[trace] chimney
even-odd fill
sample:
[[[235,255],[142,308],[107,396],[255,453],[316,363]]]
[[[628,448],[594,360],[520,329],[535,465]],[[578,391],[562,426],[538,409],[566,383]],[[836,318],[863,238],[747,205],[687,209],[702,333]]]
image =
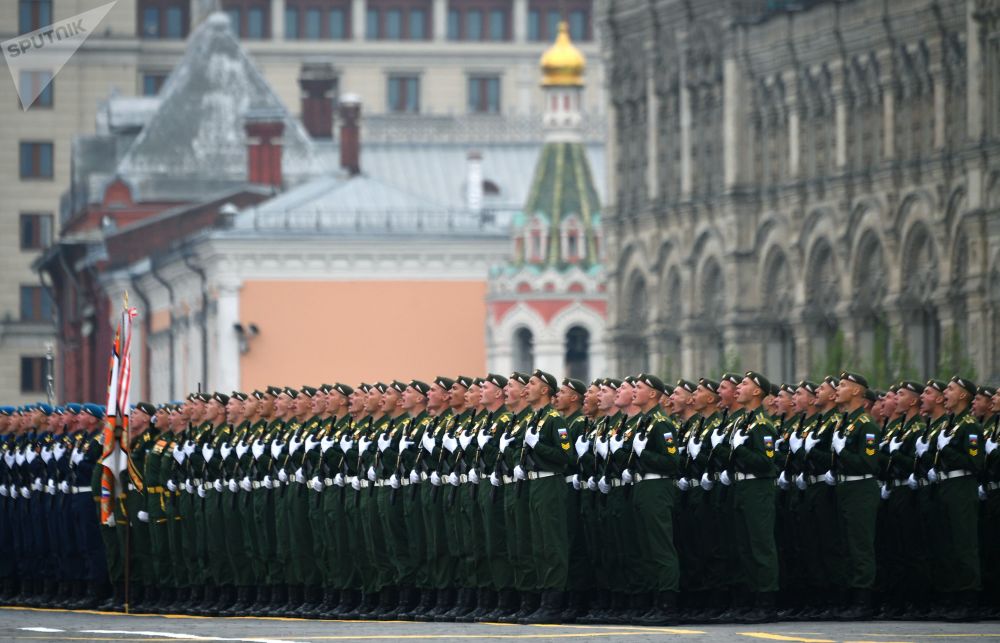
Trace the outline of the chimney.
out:
[[[483,188],[482,155],[478,150],[470,150],[467,154],[467,165],[466,196],[467,206],[472,212],[477,212],[481,211],[483,203]]]
[[[299,78],[299,84],[301,91],[301,119],[305,128],[314,139],[331,139],[333,132],[333,108],[335,101],[337,81],[337,75],[332,65],[328,63],[306,63],[302,66]]]
[[[346,94],[340,99],[339,114],[341,124],[340,131],[340,165],[351,177],[360,174],[360,122],[361,105],[360,98],[354,94]]]
[[[255,184],[272,186],[279,189],[283,186],[282,167],[282,143],[281,138],[284,128],[284,114],[277,110],[250,110],[244,116],[244,125],[247,138],[248,182]]]

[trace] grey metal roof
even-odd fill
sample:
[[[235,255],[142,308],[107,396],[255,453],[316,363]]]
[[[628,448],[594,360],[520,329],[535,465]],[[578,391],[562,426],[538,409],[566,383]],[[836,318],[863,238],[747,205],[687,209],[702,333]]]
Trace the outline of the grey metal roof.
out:
[[[244,116],[249,111],[276,111],[284,116],[282,168],[286,181],[291,184],[311,178],[326,169],[312,142],[298,121],[293,119],[229,28],[228,17],[216,12],[194,31],[188,41],[184,57],[170,75],[161,92],[160,105],[117,168],[118,174],[130,180],[140,193],[133,196],[139,201],[170,197],[177,183],[163,179],[184,177],[197,188],[198,177],[211,177],[214,185],[207,193],[218,191],[220,185],[246,183],[247,157]]]

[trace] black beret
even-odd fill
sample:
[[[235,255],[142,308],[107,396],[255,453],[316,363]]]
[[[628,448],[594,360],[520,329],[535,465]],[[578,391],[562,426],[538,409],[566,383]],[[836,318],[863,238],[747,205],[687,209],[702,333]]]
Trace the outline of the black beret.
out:
[[[900,388],[899,384],[893,383],[895,384],[890,385],[888,389],[889,394],[890,393],[896,393],[899,389]]]
[[[523,385],[526,385],[530,379],[530,375],[525,373],[515,371],[510,374],[509,380],[513,380]]]
[[[430,389],[429,385],[422,381],[413,379],[408,386],[418,391],[422,395],[426,396]]]
[[[378,382],[372,386],[380,393],[384,393],[389,389],[388,385],[382,382]]]
[[[713,380],[705,378],[699,378],[699,386],[706,388],[714,394],[717,394],[718,392],[719,383]]]
[[[229,402],[229,396],[225,394],[220,392],[215,392],[211,398],[218,402],[224,406]]]
[[[873,402],[877,401],[878,397],[875,390],[871,389],[866,389],[864,395],[865,398],[870,401]]]
[[[152,404],[148,402],[142,402],[136,403],[135,408],[149,416],[155,415],[156,411],[156,407]]]
[[[482,377],[475,377],[473,381],[473,385],[480,386],[482,386],[486,381],[486,379]]]
[[[771,383],[767,378],[758,372],[754,371],[746,371],[745,378],[753,382],[765,395],[769,393],[771,388]]]
[[[984,385],[980,385],[977,390],[977,395],[983,395],[988,397],[992,397],[996,392],[996,387]]]
[[[240,401],[245,401],[248,399],[248,395],[242,392],[238,391],[233,391],[230,397],[235,398]]]
[[[483,383],[491,383],[495,386],[502,389],[506,386],[508,380],[505,376],[493,373],[487,375]]]
[[[458,384],[468,389],[474,382],[474,378],[468,376],[460,375],[455,379],[455,384]]]
[[[394,380],[390,383],[390,387],[394,390],[400,393],[404,392],[408,384],[399,380]]]
[[[840,379],[843,380],[845,379],[849,381],[859,385],[867,389],[868,387],[868,383],[866,379],[859,374],[845,371],[840,374]]]
[[[793,384],[784,383],[780,385],[780,390],[786,392],[790,394],[795,394],[796,388]]]
[[[371,384],[365,383],[361,383],[358,387],[359,391],[367,394],[373,388]]]
[[[780,392],[780,387],[777,383],[772,383],[767,393],[773,396],[777,396]]]
[[[213,396],[207,392],[200,392],[195,394],[196,399],[206,403],[212,400]]]
[[[697,389],[697,385],[689,380],[683,379],[678,379],[675,386],[681,388],[690,393],[694,393]]]
[[[835,376],[829,375],[823,379],[823,384],[827,384],[834,388],[836,388],[839,384],[839,378]]]
[[[289,397],[294,399],[298,397],[299,391],[290,387],[285,387],[282,392]]]
[[[285,392],[284,388],[276,386],[268,386],[266,390],[267,393],[276,398],[280,396],[284,392]]]
[[[738,374],[734,373],[724,373],[721,378],[721,381],[728,381],[734,384],[738,384],[742,381],[743,377]]]
[[[444,376],[439,376],[434,379],[434,384],[435,384],[447,391],[451,389],[455,382],[454,380],[448,377]]]
[[[550,390],[551,394],[555,394],[559,387],[557,379],[552,375],[539,369],[535,369],[532,374],[532,377],[536,377],[542,381]]]
[[[676,388],[672,385],[671,385],[664,383],[664,394],[668,395],[668,396],[672,394]]]
[[[577,379],[569,378],[564,378],[562,382],[562,386],[569,388],[577,393],[581,395],[585,394],[588,386],[581,381]]]
[[[950,382],[953,382],[957,384],[962,388],[969,392],[971,396],[975,396],[977,392],[978,388],[976,384],[969,380],[960,376],[956,375],[951,378]]]
[[[261,400],[265,398],[267,394],[268,393],[255,389],[252,393],[253,397],[257,398],[255,399]]]
[[[313,398],[318,391],[318,389],[314,387],[310,386],[303,386],[299,389],[301,393],[310,398]]]
[[[616,389],[620,388],[622,381],[614,378],[605,378],[601,381],[601,385],[609,388]]]
[[[327,394],[334,390],[334,386],[330,384],[322,383],[318,388],[318,390],[322,392]]]
[[[943,393],[948,384],[943,381],[935,379],[927,380],[925,387],[933,388],[939,392]]]
[[[625,384],[633,385],[637,382],[637,378],[633,375],[630,375],[623,378],[622,383]]]
[[[353,387],[339,382],[331,388],[335,391],[348,398],[354,391]]]

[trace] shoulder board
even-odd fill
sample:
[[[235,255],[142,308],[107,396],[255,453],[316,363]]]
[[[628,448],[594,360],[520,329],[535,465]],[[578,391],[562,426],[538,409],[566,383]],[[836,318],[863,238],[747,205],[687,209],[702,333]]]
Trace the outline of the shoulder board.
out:
[[[866,412],[862,412],[856,420],[857,422],[874,423],[874,419]]]
[[[425,427],[429,425],[431,421],[430,417],[424,417],[421,421],[419,425],[421,427]]]
[[[509,412],[504,412],[498,417],[497,421],[509,421],[513,417],[511,413]]]
[[[547,414],[548,416],[553,417],[560,417],[560,414],[556,411],[554,409],[550,409]]]
[[[657,421],[667,421],[668,419],[665,413],[663,413],[662,409],[656,409],[653,413],[652,418]]]
[[[959,425],[976,424],[976,421],[972,414],[965,414],[959,423]]]

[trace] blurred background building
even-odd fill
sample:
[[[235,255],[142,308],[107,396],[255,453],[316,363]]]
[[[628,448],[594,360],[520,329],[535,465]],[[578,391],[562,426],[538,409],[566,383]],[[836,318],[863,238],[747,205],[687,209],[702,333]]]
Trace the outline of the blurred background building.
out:
[[[83,344],[106,342],[108,310],[97,308],[84,292],[54,303],[50,269],[65,255],[42,256],[60,236],[82,254],[61,268],[63,274],[97,282],[103,235],[164,212],[194,208],[199,225],[229,202],[242,209],[279,191],[324,175],[341,174],[339,103],[343,92],[359,95],[365,116],[355,125],[362,174],[396,186],[420,185],[413,198],[435,191],[435,208],[464,209],[470,151],[480,153],[485,210],[515,211],[525,204],[534,163],[543,142],[543,95],[538,76],[538,57],[555,38],[560,18],[564,18],[574,42],[589,59],[588,83],[581,92],[581,136],[602,172],[605,117],[602,69],[590,0],[120,0],[29,111],[22,111],[11,84],[0,107],[0,137],[16,152],[0,170],[1,268],[6,277],[0,291],[0,398],[13,402],[34,400],[44,393],[46,345],[54,344],[58,372],[64,367],[61,348],[83,351]],[[181,113],[196,119],[199,109],[226,115],[226,83],[245,88],[240,101],[267,97],[245,123],[243,113],[232,113],[216,138],[188,127],[181,133],[219,147],[217,154],[185,167],[175,164],[192,160],[175,157],[158,168],[139,162],[163,151],[146,135],[144,155],[130,149],[159,110],[169,74],[189,52],[188,39],[216,8],[227,13],[251,67],[216,65],[216,76],[198,81],[215,85],[216,106],[191,89],[194,104]],[[104,4],[106,0],[11,0],[0,5],[0,39],[7,39]],[[276,105],[282,112],[283,129],[273,140],[285,144],[281,189],[262,176],[250,177],[247,142],[259,136],[265,150]],[[53,321],[75,329],[74,335],[57,342]],[[88,374],[86,382],[77,377],[80,392],[104,388]],[[427,162],[439,165],[438,183],[425,182]],[[52,73],[37,69],[26,82],[45,82]],[[176,390],[203,379],[199,376],[175,382]],[[72,367],[99,372],[87,359]],[[504,230],[496,232],[505,250],[511,242]],[[487,259],[481,261],[484,289]],[[491,255],[501,262],[507,253]]]
[[[778,382],[825,374],[851,364],[882,385],[901,374],[919,378],[963,372],[985,380],[1000,380],[1000,3],[995,0],[784,1],[774,0],[602,0],[595,11],[602,35],[613,127],[609,149],[612,178],[605,210],[612,373],[652,370],[671,376],[717,374],[725,368],[758,367]]]

